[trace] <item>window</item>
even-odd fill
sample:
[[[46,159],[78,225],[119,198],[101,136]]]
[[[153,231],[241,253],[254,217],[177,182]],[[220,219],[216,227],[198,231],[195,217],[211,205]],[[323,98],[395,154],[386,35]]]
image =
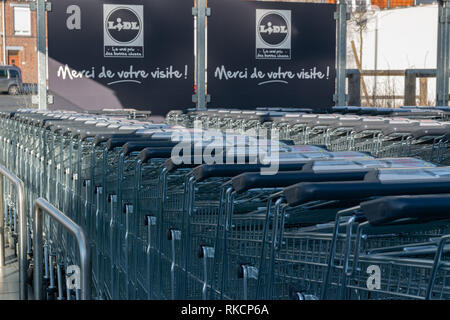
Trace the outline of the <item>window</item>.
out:
[[[30,36],[31,34],[31,18],[30,9],[29,7],[15,6],[14,7],[14,33],[15,35],[24,36]]]
[[[5,69],[1,69],[0,72],[0,78],[7,78],[7,70]]]

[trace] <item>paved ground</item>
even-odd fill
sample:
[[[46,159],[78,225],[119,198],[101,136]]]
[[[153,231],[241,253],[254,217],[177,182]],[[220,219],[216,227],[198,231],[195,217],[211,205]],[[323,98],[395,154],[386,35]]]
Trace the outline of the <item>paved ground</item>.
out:
[[[0,300],[19,300],[19,280],[18,265],[17,258],[14,256],[13,251],[8,248],[6,250],[6,255],[5,259],[6,265],[5,267],[0,267]]]
[[[18,108],[25,107],[31,107],[31,95],[10,96],[6,94],[0,94],[0,110],[14,110]]]

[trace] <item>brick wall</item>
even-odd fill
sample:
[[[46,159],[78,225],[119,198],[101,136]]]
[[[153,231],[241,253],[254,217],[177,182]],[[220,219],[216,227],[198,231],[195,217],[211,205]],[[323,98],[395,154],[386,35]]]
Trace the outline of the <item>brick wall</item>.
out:
[[[400,7],[409,6],[413,6],[414,4],[414,0],[390,0],[390,8]],[[381,9],[389,8],[388,7],[388,0],[372,0],[372,4],[373,6],[377,6]]]
[[[5,27],[6,57],[4,57],[3,40],[2,38],[0,42],[0,60],[1,64],[9,64],[10,60],[17,56],[18,60],[15,64],[22,70],[23,83],[37,83],[37,62],[36,39],[36,12],[31,11],[31,36],[18,36],[14,34],[14,4],[28,4],[23,1],[11,1],[7,0],[3,2],[5,13]],[[1,21],[1,17],[3,13],[1,9],[1,1],[0,3],[0,29],[3,33]]]
[[[414,4],[414,0],[390,0],[390,8],[409,6],[413,6]],[[319,0],[278,0],[276,1],[289,2],[303,2],[322,3],[322,2],[329,3],[335,3],[338,1],[336,0],[323,0],[325,1]],[[382,9],[384,9],[388,7],[388,0],[372,0],[372,5],[377,6]]]

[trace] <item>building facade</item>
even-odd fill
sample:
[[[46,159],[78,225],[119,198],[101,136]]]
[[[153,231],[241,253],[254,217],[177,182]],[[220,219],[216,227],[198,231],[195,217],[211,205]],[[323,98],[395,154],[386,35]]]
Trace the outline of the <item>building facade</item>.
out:
[[[1,64],[14,65],[20,68],[22,72],[23,83],[37,83],[37,64],[36,29],[36,12],[30,10],[30,6],[29,2],[21,1],[2,0],[0,7],[0,28],[1,32],[0,51],[0,58]]]
[[[347,3],[353,7],[357,7],[359,5],[364,4],[364,6],[376,6],[381,9],[401,7],[405,7],[417,5],[421,3],[430,3],[435,0],[347,0]],[[331,3],[333,4],[337,2],[337,0],[279,0],[277,1],[288,2],[323,3]]]

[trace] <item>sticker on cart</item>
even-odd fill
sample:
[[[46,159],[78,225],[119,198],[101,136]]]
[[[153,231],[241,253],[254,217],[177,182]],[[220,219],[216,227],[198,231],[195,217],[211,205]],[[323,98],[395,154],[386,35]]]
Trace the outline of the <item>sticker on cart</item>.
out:
[[[310,153],[306,153],[305,152],[304,157],[309,160],[320,159],[330,159],[334,157],[333,154],[334,153],[326,152],[312,152]]]
[[[362,118],[362,122],[366,123],[369,122],[375,122],[382,123],[388,121],[384,118],[371,117],[369,118]]]
[[[365,153],[359,152],[355,152],[343,151],[341,152],[332,152],[332,158],[336,159],[340,159],[359,158],[369,159],[373,159],[375,158]]]
[[[229,141],[224,141],[220,139],[214,139],[210,140],[207,140],[195,141],[195,146],[198,147],[206,147],[210,149],[214,149],[233,148],[237,147],[242,148],[247,148],[248,150],[249,144],[245,141],[235,141],[237,142]],[[255,150],[258,148],[254,148]]]
[[[435,121],[421,121],[419,124],[419,126],[424,126],[428,127],[437,126],[435,127],[443,126],[443,123]]]
[[[297,118],[302,116],[302,114],[296,113],[288,113],[283,116],[286,118]]]
[[[427,169],[427,171],[439,178],[450,178],[450,167],[435,167],[437,168],[433,168]]]
[[[301,116],[303,117],[301,118],[309,118],[307,119],[314,118],[318,118],[318,115],[316,114],[305,114]]]
[[[319,161],[314,163],[312,167],[313,172],[323,172],[346,171],[351,171],[371,169],[382,168],[410,168],[414,167],[416,168],[421,167],[419,168],[435,167],[435,165],[431,163],[419,159],[411,158],[401,158],[397,159],[374,159],[350,161],[349,160],[335,161],[337,160],[327,161]]]
[[[389,121],[389,124],[405,124],[418,123],[418,121],[413,121],[409,119],[393,119]]]
[[[421,169],[390,169],[392,170],[384,169],[386,170],[380,169],[378,173],[378,180],[383,183],[386,183],[412,180],[429,180],[434,181],[442,179],[443,180],[450,180],[450,167],[435,167],[437,168]]]
[[[297,153],[279,153],[279,159],[275,159],[272,157],[266,157],[265,160],[276,161],[278,160],[281,163],[289,163],[298,161],[303,160],[307,160],[330,159],[343,159],[350,158],[355,159],[362,158],[367,159],[371,157],[366,154],[357,152],[326,152],[322,150],[321,152]]]
[[[318,119],[336,119],[339,117],[336,115],[320,115],[319,114]]]
[[[97,127],[105,127],[110,123],[104,122],[100,122],[93,120],[88,120],[90,121],[85,121],[84,124],[89,125],[95,125]]]
[[[145,129],[140,129],[136,131],[136,134],[152,134],[159,133],[162,131],[159,129],[151,129],[143,128]]]
[[[424,168],[429,167],[436,167],[436,165],[432,163],[420,159],[412,158],[400,158],[396,159],[388,159],[384,161],[387,161],[390,165],[390,167],[395,168],[403,168],[420,167]]]
[[[291,151],[289,152],[298,153],[302,153],[321,152],[326,152],[326,150],[324,148],[316,146],[294,145],[296,146],[290,146],[287,148]]]
[[[185,132],[181,132],[181,130],[178,135],[176,131],[172,132],[158,132],[153,134],[152,137],[154,139],[172,139],[172,141],[176,142],[183,141],[183,139],[185,136],[186,135],[190,137],[190,134]]]
[[[274,154],[268,155],[263,156],[262,161],[262,163],[295,163],[300,161],[304,161],[308,160],[310,155],[316,155],[319,159],[320,155],[319,153],[310,153],[306,154],[300,153],[295,153],[285,152],[283,153],[279,153],[278,155]]]
[[[129,130],[144,129],[144,126],[135,126],[129,125],[123,126],[124,125],[120,126],[120,130]]]
[[[364,169],[363,166],[353,161],[343,160],[332,160],[328,161],[315,161],[312,167],[312,171],[316,173],[321,172],[332,172],[346,170],[353,170]]]
[[[338,116],[338,119],[341,120],[360,120],[364,118],[354,115],[356,116],[348,115],[342,115]]]

